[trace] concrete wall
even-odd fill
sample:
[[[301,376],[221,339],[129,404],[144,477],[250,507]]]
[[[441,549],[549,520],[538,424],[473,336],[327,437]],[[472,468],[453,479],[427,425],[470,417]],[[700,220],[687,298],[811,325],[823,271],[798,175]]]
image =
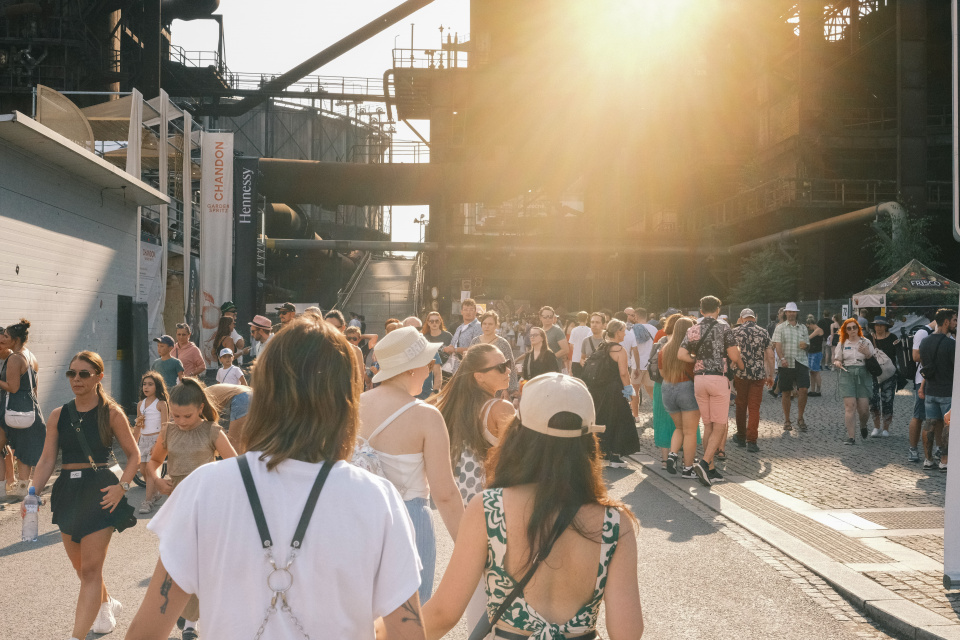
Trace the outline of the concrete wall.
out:
[[[40,361],[39,396],[44,416],[73,397],[64,373],[74,353],[87,349],[99,353],[106,363],[104,385],[110,394],[119,397],[121,384],[117,342],[118,296],[135,296],[137,268],[136,251],[137,207],[112,191],[100,189],[34,157],[29,152],[0,142],[0,326],[8,326],[23,316],[32,322],[28,346]]]

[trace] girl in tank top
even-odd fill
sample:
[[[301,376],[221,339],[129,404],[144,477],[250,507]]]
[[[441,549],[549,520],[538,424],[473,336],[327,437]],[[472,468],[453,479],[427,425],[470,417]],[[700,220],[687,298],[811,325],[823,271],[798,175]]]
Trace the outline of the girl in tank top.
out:
[[[192,377],[184,377],[170,394],[170,405],[171,423],[162,426],[160,435],[154,447],[147,469],[160,493],[169,495],[184,478],[200,466],[214,461],[217,453],[224,459],[235,457],[237,453],[218,424],[218,411],[209,399],[204,384]],[[196,629],[199,613],[199,600],[193,595],[183,610],[184,629]],[[159,477],[158,470],[166,458],[170,480]]]
[[[142,514],[149,513],[161,495],[157,491],[152,475],[147,472],[147,464],[150,459],[153,448],[159,437],[162,426],[168,423],[167,389],[163,378],[158,372],[149,371],[142,376],[140,400],[137,406],[137,416],[134,431],[134,437],[137,441],[141,456],[140,472],[146,483],[145,497],[138,510]]]

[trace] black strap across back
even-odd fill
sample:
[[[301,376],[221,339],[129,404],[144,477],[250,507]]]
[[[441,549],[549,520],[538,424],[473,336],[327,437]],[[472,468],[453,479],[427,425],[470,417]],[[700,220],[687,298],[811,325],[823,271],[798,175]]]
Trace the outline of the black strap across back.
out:
[[[260,536],[263,548],[269,548],[274,545],[265,518],[257,490],[245,455],[239,455],[237,459],[239,468]],[[315,480],[292,540],[291,547],[298,551],[301,547],[305,533],[317,503],[319,496],[333,465],[332,463],[325,461]]]

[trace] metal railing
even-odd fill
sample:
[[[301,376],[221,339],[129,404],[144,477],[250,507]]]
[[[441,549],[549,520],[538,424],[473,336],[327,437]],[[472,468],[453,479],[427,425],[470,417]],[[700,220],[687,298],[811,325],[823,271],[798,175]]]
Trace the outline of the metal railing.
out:
[[[298,91],[308,92],[330,93],[332,98],[337,98],[336,94],[356,94],[383,95],[383,78],[349,77],[310,75],[292,83],[286,88],[287,92],[294,93]],[[233,72],[228,70],[225,74],[225,79],[231,88],[235,89],[252,90],[259,90],[267,83],[276,78],[278,74],[263,73]]]
[[[393,49],[393,68],[437,69],[468,68],[468,52],[459,50],[429,49]]]
[[[333,309],[341,310],[348,300],[350,300],[369,264],[372,254],[367,251],[363,256],[345,286],[338,291],[338,297]]]
[[[350,311],[366,316],[368,325],[368,332],[381,333],[383,325],[374,324],[378,321],[382,322],[391,317],[402,319],[414,313],[416,309],[412,309],[413,299],[412,293],[406,292],[381,291],[358,292],[349,299]]]

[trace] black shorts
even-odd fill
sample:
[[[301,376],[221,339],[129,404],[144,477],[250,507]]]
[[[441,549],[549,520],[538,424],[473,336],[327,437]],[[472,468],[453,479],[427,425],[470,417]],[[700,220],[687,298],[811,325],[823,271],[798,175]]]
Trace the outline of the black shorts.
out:
[[[79,470],[62,470],[51,491],[50,504],[53,523],[58,525],[62,533],[70,536],[73,542],[79,543],[82,537],[95,532],[112,527],[119,531],[134,526],[137,522],[134,512],[134,507],[124,497],[112,513],[107,509],[103,509],[100,504],[103,498],[101,489],[120,483],[115,474],[107,468],[94,469],[88,468]]]
[[[780,367],[778,371],[779,377],[779,388],[781,392],[786,392],[791,391],[795,388],[800,389],[808,389],[810,385],[809,367],[799,364],[795,364],[793,368],[784,367]]]

